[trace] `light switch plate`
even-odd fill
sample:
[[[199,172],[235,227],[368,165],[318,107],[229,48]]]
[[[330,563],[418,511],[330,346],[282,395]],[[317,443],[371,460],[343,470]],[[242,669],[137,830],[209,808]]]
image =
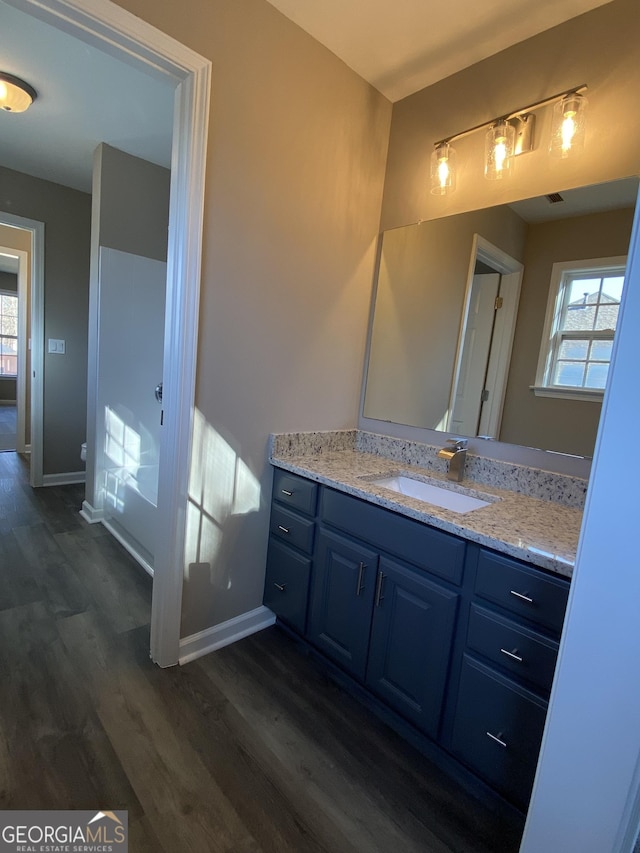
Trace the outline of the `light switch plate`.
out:
[[[48,339],[48,353],[63,354],[65,353],[65,340],[59,339]]]

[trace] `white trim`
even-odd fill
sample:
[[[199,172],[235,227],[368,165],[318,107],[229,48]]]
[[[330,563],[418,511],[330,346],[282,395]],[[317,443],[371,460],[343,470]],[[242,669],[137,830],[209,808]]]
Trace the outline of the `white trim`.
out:
[[[30,254],[31,258],[31,398],[30,486],[34,487],[43,486],[43,424],[44,414],[43,395],[44,384],[43,380],[44,370],[44,252],[45,226],[43,222],[15,215],[4,211],[0,211],[0,223],[30,232],[31,236]]]
[[[100,523],[104,518],[104,510],[95,508],[86,500],[84,500],[79,514],[90,524]]]
[[[85,482],[85,471],[78,471],[76,472],[69,472],[43,475],[41,484],[43,487],[75,484],[80,484]]]
[[[275,614],[263,605],[251,611],[247,612],[220,624],[184,638],[180,640],[180,649],[179,664],[183,665],[208,653],[233,643],[245,637],[258,632],[274,624],[276,619]]]
[[[604,390],[591,389],[585,388],[578,388],[563,386],[545,386],[531,385],[530,388],[536,396],[597,402],[602,403],[604,394]]]
[[[195,379],[205,173],[211,78],[211,62],[109,0],[9,0],[10,4],[108,52],[115,57],[176,83],[170,197],[167,292],[164,363],[164,427],[160,452],[160,471],[158,489],[158,530],[151,618],[151,658],[161,666],[174,665],[178,660],[187,499],[194,411]]]
[[[108,520],[104,518],[101,521],[102,524],[108,531],[143,569],[153,578],[154,576],[154,569],[151,565],[136,549],[119,530],[118,526],[113,524]]]

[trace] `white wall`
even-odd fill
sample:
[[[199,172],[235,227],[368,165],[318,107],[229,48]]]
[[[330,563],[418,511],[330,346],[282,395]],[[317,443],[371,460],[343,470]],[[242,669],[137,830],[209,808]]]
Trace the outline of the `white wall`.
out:
[[[640,352],[640,213],[637,209],[629,259],[628,278],[616,340],[614,357],[604,404],[578,554],[540,760],[524,836],[521,853],[556,853],[628,853],[632,846],[633,831],[622,841],[628,820],[637,828],[638,814],[629,813],[640,790],[640,631],[639,627],[640,575],[635,536],[640,516],[640,495],[634,475],[635,457],[635,427],[640,417],[640,399],[637,393]]]

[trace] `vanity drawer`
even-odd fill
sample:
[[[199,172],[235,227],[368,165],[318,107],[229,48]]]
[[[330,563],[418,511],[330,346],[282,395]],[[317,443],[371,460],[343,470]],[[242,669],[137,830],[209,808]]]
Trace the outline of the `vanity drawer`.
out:
[[[270,537],[268,549],[264,596],[264,604],[268,607],[280,618],[302,634],[305,632],[307,603],[310,577],[310,559],[295,552],[272,537]]]
[[[459,584],[462,578],[466,544],[463,540],[398,514],[343,493],[323,487],[319,514],[325,523],[342,530],[374,547],[412,563],[443,579]]]
[[[316,507],[318,488],[317,484],[276,468],[274,474],[273,499],[299,511],[309,516],[314,516]]]
[[[547,710],[546,702],[513,682],[465,656],[461,675],[451,749],[466,764],[519,808],[526,809],[531,792]]]
[[[568,596],[569,584],[565,581],[545,575],[539,570],[527,567],[501,555],[481,549],[478,562],[475,591],[478,595],[503,607],[509,611],[548,628],[557,633],[561,632]]]
[[[550,690],[556,663],[558,644],[542,635],[486,609],[472,603],[468,629],[467,642],[468,648],[486,657],[520,678],[528,680],[538,687],[546,691]]]
[[[306,519],[274,503],[271,510],[270,529],[272,535],[283,540],[308,554],[312,553],[313,547],[315,523],[311,520]]]

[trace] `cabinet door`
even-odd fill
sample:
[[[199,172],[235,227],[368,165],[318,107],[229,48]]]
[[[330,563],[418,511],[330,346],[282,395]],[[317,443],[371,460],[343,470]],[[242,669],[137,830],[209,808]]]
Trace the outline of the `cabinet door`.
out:
[[[433,582],[423,573],[382,557],[379,564],[367,675],[367,684],[390,705],[432,737],[437,737],[451,650],[458,600],[457,594]]]
[[[454,753],[498,791],[522,810],[526,810],[534,778],[547,709],[547,704],[538,696],[511,680],[465,655],[463,662],[451,745]]]
[[[360,679],[364,680],[366,666],[372,608],[376,582],[378,554],[357,543],[327,531],[320,530],[314,561],[309,621],[309,639],[329,657]]]
[[[265,582],[264,603],[280,618],[301,633],[305,633],[306,615],[310,570],[310,559],[299,554],[280,542],[272,536],[269,541]]]

